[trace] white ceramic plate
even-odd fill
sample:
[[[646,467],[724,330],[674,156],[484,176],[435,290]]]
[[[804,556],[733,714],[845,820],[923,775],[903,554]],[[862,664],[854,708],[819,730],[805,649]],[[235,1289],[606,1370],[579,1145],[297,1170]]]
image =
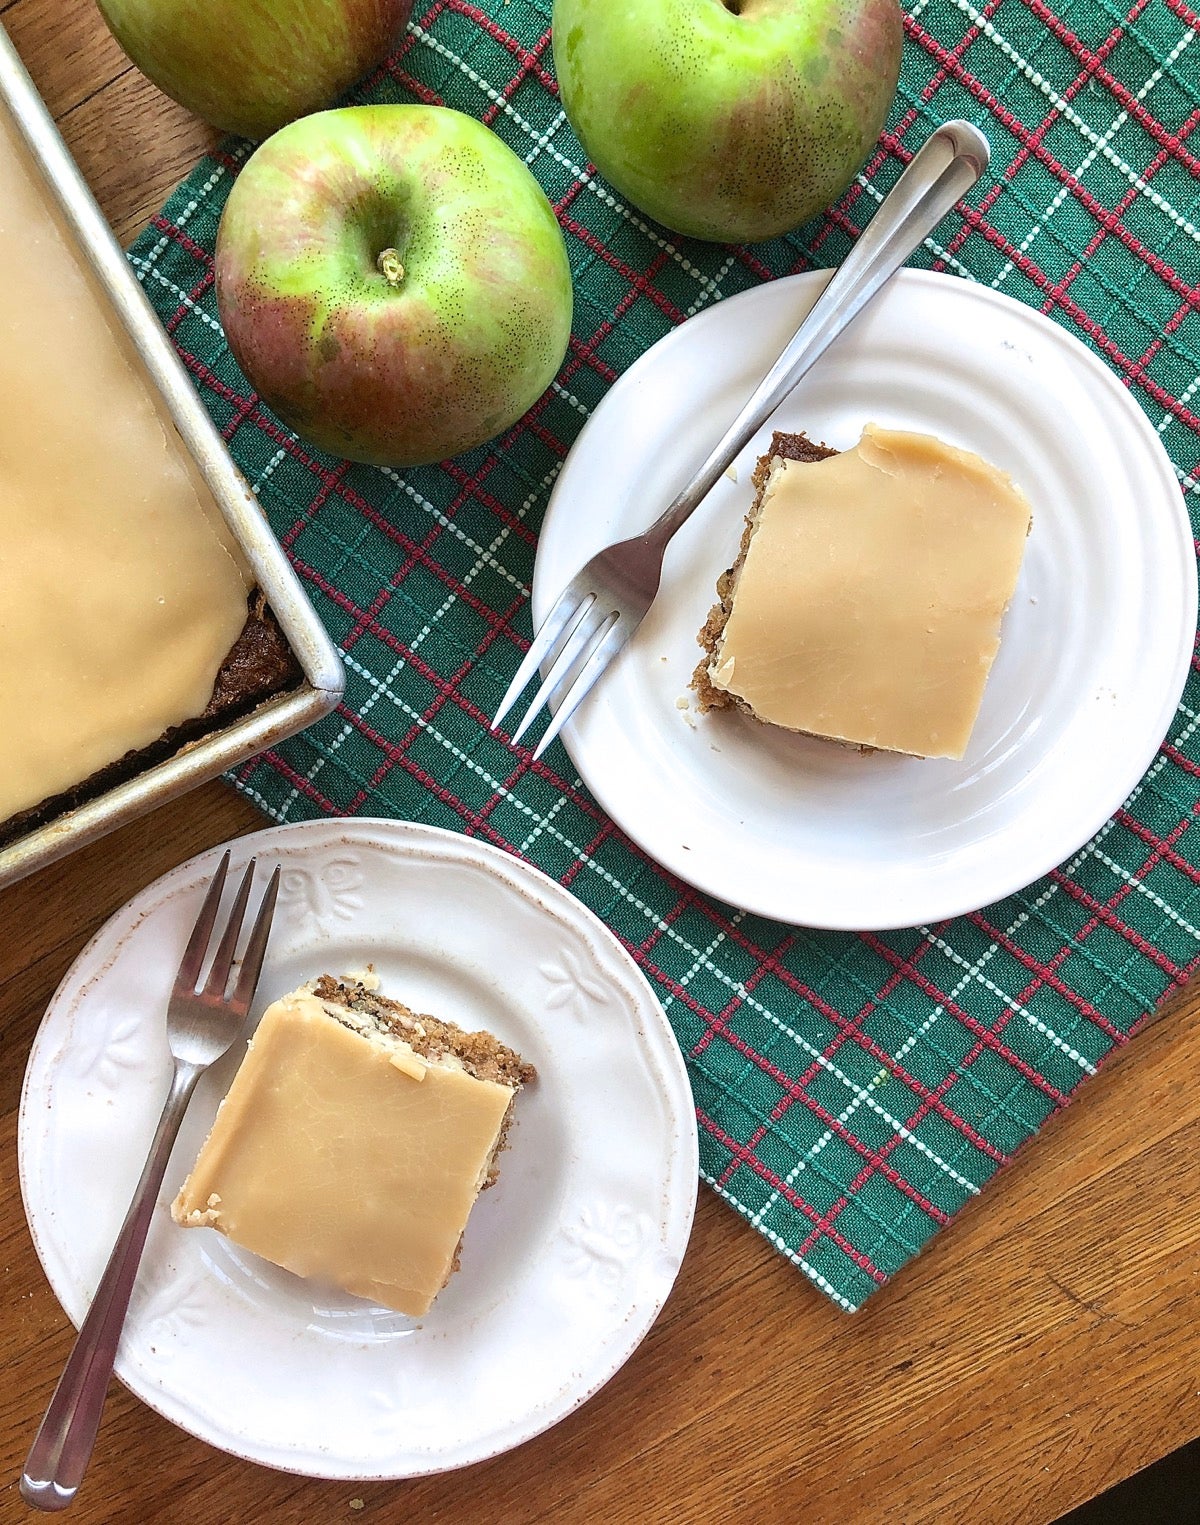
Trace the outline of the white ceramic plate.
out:
[[[1033,881],[1082,846],[1133,790],[1167,731],[1185,680],[1196,627],[1196,572],[1192,533],[1174,472],[1153,428],[1117,378],[1073,336],[1022,304],[964,280],[905,269],[806,378],[736,462],[737,481],[722,480],[671,545],[659,597],[636,638],[563,732],[568,753],[605,810],[653,857],[687,881],[735,905],[785,921],[849,930],[922,924],[978,908]],[[699,715],[679,708],[700,655],[695,638],[715,600],[715,579],[733,561],[751,496],[750,473],[773,428],[802,431],[841,449],[852,446],[866,421],[933,434],[977,452],[1012,474],[1033,502],[1033,531],[968,755],[959,763],[858,752],[762,726],[736,711]],[[828,277],[820,271],[760,286],[709,308],[655,345],[614,386],[578,438],[551,498],[536,562],[532,613],[540,622],[564,584],[598,548],[644,528],[682,486],[790,337]]]
[[[504,1451],[557,1422],[617,1372],[653,1322],[673,1282],[688,1239],[696,1194],[697,1148],[692,1099],[681,1056],[661,1009],[633,962],[592,914],[542,874],[486,845],[436,829],[384,821],[318,822],[274,829],[232,843],[234,860],[283,864],[282,894],[256,1009],[314,974],[377,966],[386,994],[495,1032],[536,1065],[540,1077],[521,1097],[497,1184],[482,1197],[467,1226],[460,1271],[421,1321],[320,1289],[239,1249],[212,1231],[177,1229],[168,1211],[239,1061],[232,1053],[202,1079],[168,1172],[118,1358],[117,1373],[141,1399],[192,1433],[229,1452],[290,1471],[335,1478],[400,1478],[460,1466]],[[170,1076],[162,1013],[176,964],[219,854],[214,849],[162,878],[115,915],[75,963],[49,1008],[29,1059],[19,1125],[21,1182],[31,1231],[51,1285],[76,1325],[87,1308],[143,1161]]]

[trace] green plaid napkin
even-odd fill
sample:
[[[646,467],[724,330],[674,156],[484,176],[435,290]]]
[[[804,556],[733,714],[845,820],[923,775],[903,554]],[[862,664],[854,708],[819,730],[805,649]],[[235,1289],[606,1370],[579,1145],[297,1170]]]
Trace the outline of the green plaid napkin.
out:
[[[1200,504],[1200,307],[1194,282],[1200,266],[1200,18],[1180,0],[1065,0],[1056,12],[1041,0],[909,0],[902,84],[888,127],[856,183],[828,215],[787,238],[743,250],[668,238],[594,176],[558,104],[549,35],[550,0],[419,0],[408,38],[356,100],[445,102],[480,117],[526,160],[556,206],[567,239],[577,291],[575,333],[561,376],[524,422],[492,445],[440,466],[400,473],[351,465],[312,453],[266,412],[230,358],[214,313],[211,256],[221,206],[245,153],[237,144],[201,163],[130,252],[132,263],[346,659],[350,686],[338,713],[238,771],[235,784],[277,821],[350,813],[392,814],[478,835],[526,857],[591,905],[629,949],[659,994],[691,1069],[705,1179],[843,1309],[855,1309],[923,1246],[1188,974],[1200,957],[1200,840],[1193,822],[1200,772],[1196,676],[1146,779],[1090,845],[1040,883],[970,917],[887,935],[837,935],[778,925],[704,898],[657,868],[599,811],[557,744],[538,765],[485,730],[531,634],[527,599],[540,516],[567,449],[612,381],[652,343],[697,310],[765,279],[840,261],[907,159],[937,123],[958,115],[978,121],[993,142],[993,166],[961,215],[949,216],[915,261],[987,283],[1037,307],[1089,343],[1116,370],[1158,430],[1192,504]]]

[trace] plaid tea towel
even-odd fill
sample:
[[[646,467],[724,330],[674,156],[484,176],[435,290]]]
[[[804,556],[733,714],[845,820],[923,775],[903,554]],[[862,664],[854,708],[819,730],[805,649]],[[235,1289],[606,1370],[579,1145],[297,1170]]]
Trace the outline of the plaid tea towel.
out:
[[[901,89],[878,147],[838,206],[791,237],[744,249],[673,239],[625,204],[590,168],[557,100],[548,0],[419,0],[404,43],[355,100],[445,102],[483,119],[528,163],[558,211],[577,287],[574,337],[559,379],[521,424],[491,445],[439,466],[397,473],[324,458],[296,440],[259,402],[229,356],[216,318],[211,257],[220,209],[246,152],[235,143],[200,164],[129,253],[131,261],[346,660],[349,687],[338,713],[238,771],[234,783],[276,821],[346,813],[391,814],[475,834],[527,858],[583,899],[624,942],[657,991],[690,1066],[705,1179],[839,1306],[852,1311],[923,1247],[1194,967],[1200,957],[1199,684],[1194,673],[1168,736],[1135,794],[1084,850],[1026,891],[960,920],[883,935],[828,934],[770,922],[705,898],[657,869],[598,809],[557,743],[536,766],[485,729],[531,635],[528,596],[541,513],[568,448],[612,381],[654,342],[693,313],[760,281],[840,260],[913,151],[943,119],[973,118],[994,145],[991,172],[913,261],[1008,291],[1081,336],[1116,372],[1156,427],[1195,510],[1200,472],[1200,18],[1181,0],[985,0],[908,0]]]

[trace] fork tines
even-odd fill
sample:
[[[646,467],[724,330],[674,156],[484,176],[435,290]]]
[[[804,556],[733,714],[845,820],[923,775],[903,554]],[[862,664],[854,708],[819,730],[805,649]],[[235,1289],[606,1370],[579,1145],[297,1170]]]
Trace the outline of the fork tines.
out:
[[[564,590],[541,625],[490,725],[494,731],[545,661],[552,656],[550,668],[510,739],[516,746],[530,725],[548,705],[554,712],[549,726],[533,751],[533,759],[539,759],[625,641],[619,630],[621,614],[600,602],[595,591],[578,587],[578,578]]]
[[[226,880],[231,854],[226,850],[210,885],[179,967],[174,986],[174,995],[195,995],[212,935]],[[237,980],[228,1003],[235,1008],[249,1008],[261,971],[278,893],[280,868],[277,864],[265,890],[242,957]],[[256,859],[252,857],[247,864],[201,994],[211,1000],[224,1001],[256,867]]]

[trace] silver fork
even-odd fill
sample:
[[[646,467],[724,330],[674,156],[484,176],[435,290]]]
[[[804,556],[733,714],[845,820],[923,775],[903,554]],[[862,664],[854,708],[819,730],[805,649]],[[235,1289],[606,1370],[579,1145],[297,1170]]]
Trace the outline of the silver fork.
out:
[[[510,740],[515,745],[547,704],[555,713],[532,755],[538,759],[592,687],[632,636],[657,595],[666,546],[745,446],[816,361],[953,206],[980,178],[991,156],[987,139],[968,121],[951,121],[936,129],[913,158],[762,382],[696,473],[661,516],[641,535],[615,543],[593,556],[568,583],[542,623],[491,724],[494,731],[548,657],[550,668]]]
[[[48,1512],[65,1509],[73,1501],[92,1453],[136,1274],[170,1153],[195,1085],[205,1069],[226,1052],[242,1029],[261,973],[281,872],[275,868],[262,899],[231,993],[226,994],[255,869],[254,858],[247,866],[203,989],[196,989],[213,932],[230,859],[227,850],[210,885],[177,974],[167,1007],[166,1031],[173,1062],[173,1078],[141,1178],[88,1313],[28,1455],[19,1487],[25,1502]]]

